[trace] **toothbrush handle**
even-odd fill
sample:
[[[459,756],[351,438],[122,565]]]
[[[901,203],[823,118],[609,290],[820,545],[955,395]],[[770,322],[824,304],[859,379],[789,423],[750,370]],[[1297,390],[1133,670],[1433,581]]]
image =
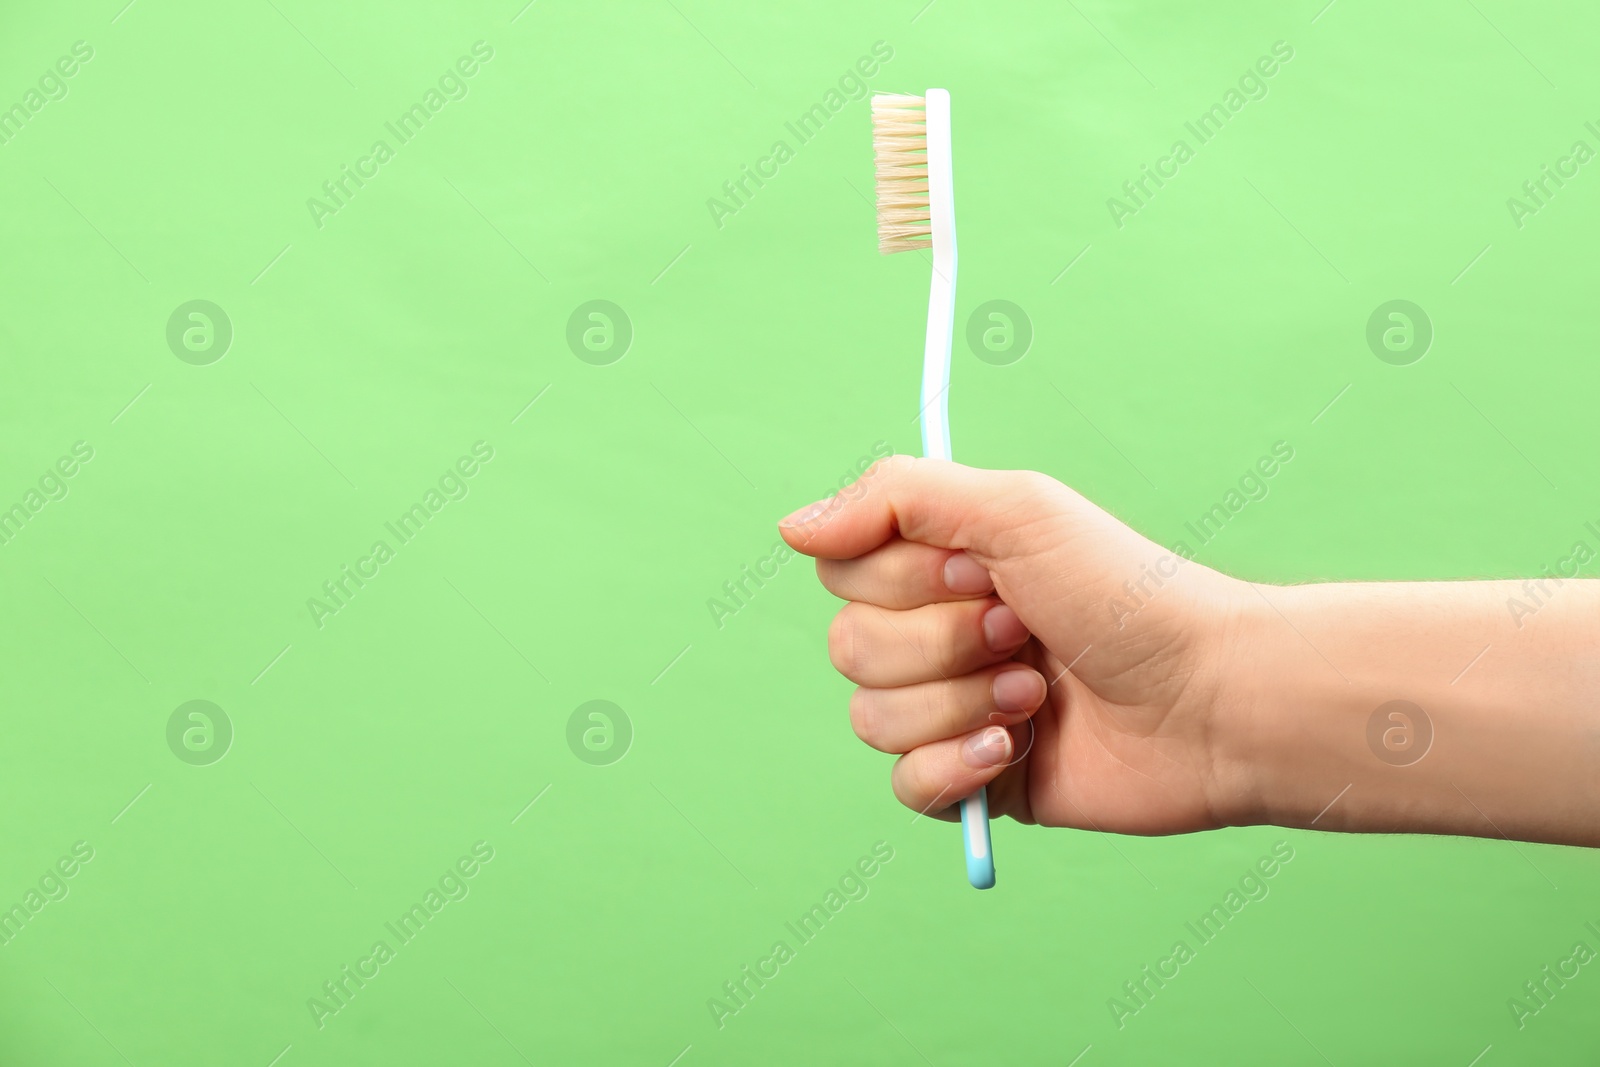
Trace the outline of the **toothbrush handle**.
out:
[[[995,871],[990,833],[986,787],[960,802],[962,830],[969,883],[978,890],[992,888],[995,883]]]
[[[947,403],[954,325],[954,299],[958,260],[954,208],[950,100],[947,90],[932,88],[926,91],[927,154],[932,254],[932,266],[920,414],[924,456],[948,460],[952,458]],[[989,889],[996,883],[985,788],[960,802],[962,833],[969,883],[977,889]]]

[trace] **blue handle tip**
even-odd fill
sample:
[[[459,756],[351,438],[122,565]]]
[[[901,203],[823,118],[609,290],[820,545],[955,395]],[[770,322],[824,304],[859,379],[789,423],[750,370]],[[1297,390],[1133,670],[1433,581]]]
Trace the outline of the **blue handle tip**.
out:
[[[995,885],[995,870],[990,832],[986,788],[962,801],[960,807],[963,842],[969,883],[976,889],[989,889]]]

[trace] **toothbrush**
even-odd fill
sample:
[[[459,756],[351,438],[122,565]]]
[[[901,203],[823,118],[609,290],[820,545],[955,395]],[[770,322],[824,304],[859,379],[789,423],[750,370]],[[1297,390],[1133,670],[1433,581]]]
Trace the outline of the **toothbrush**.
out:
[[[923,364],[920,418],[924,456],[947,460],[952,458],[947,405],[954,320],[954,295],[957,266],[949,92],[934,87],[921,96],[880,94],[872,98],[873,145],[875,161],[879,247],[883,254],[932,247],[932,271]],[[996,883],[985,788],[959,802],[968,881],[976,889],[989,889]]]

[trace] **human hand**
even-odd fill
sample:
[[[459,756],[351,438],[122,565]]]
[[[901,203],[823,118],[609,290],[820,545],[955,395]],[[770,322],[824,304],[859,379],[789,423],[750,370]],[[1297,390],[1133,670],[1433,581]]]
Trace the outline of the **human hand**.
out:
[[[912,809],[953,820],[952,804],[988,785],[990,812],[1028,822],[1140,834],[1180,833],[1231,824],[1243,791],[1212,739],[1236,700],[1225,681],[1240,658],[1237,635],[1245,584],[1179,557],[1141,536],[1069,488],[1038,472],[981,470],[943,461],[897,456],[881,461],[841,495],[800,510],[779,523],[782,536],[797,551],[816,557],[819,579],[847,602],[829,629],[829,655],[836,669],[859,686],[849,704],[856,735],[877,750],[901,755],[891,773],[895,796]]]

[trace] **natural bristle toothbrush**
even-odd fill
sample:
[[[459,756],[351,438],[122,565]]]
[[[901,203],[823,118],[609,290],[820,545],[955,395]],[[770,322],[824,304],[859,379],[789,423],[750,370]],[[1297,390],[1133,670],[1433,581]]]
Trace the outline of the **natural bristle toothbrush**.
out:
[[[932,247],[932,270],[923,365],[920,418],[924,456],[948,460],[952,458],[947,405],[954,320],[954,296],[957,265],[949,93],[942,89],[928,89],[924,96],[877,94],[871,99],[879,248],[885,254]],[[969,883],[984,890],[996,884],[985,789],[959,802]]]

